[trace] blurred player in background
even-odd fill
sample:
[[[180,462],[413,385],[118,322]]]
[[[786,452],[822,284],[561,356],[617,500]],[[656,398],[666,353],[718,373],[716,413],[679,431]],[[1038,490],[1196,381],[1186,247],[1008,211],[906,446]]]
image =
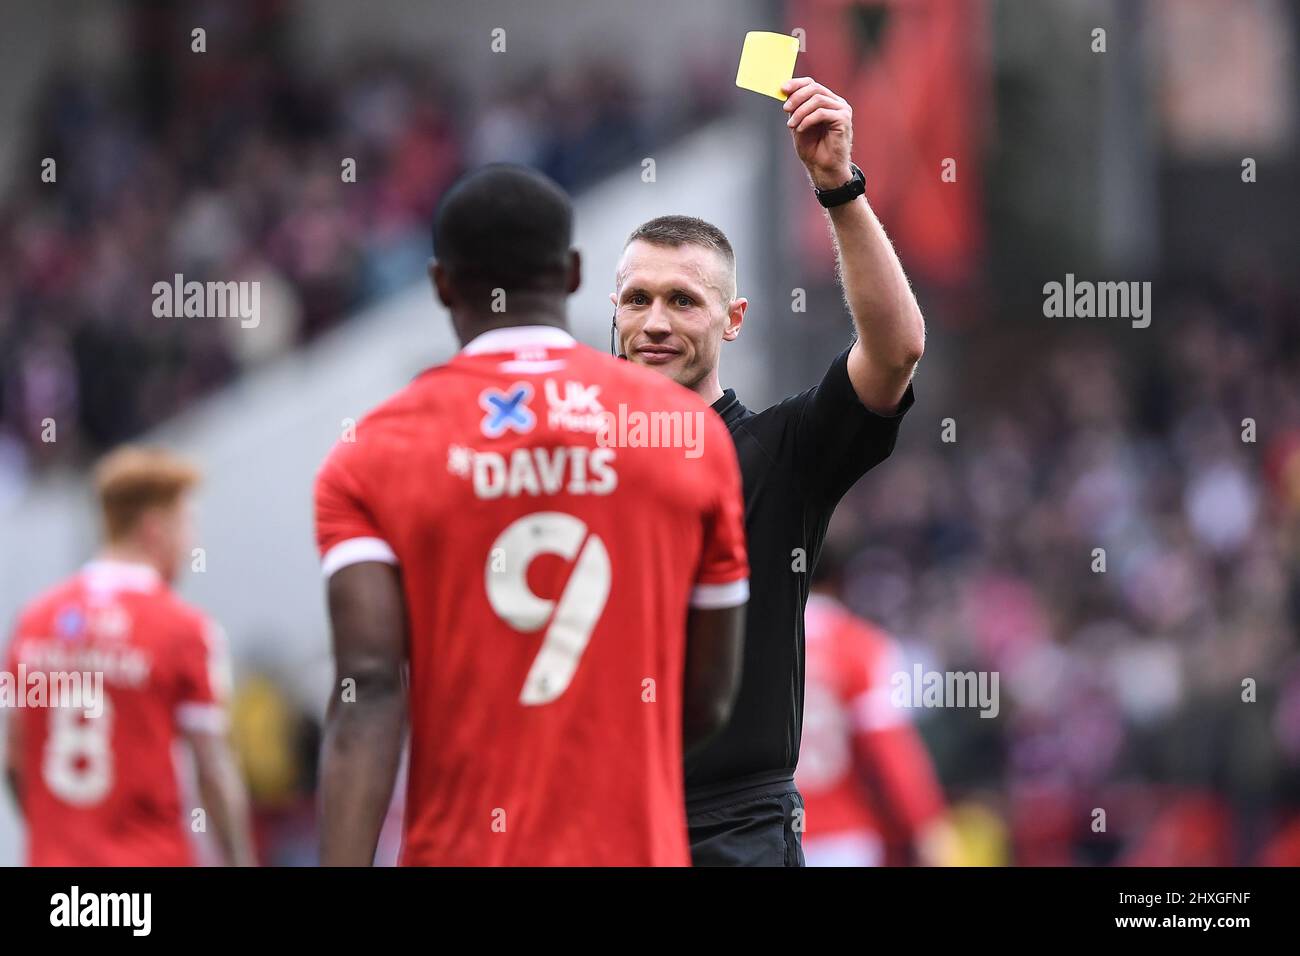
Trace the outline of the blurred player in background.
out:
[[[892,453],[901,419],[914,400],[910,379],[924,349],[924,321],[897,257],[866,199],[863,172],[851,163],[852,111],[844,100],[808,76],[786,83],[788,128],[821,205],[827,209],[838,252],[840,278],[858,338],[834,359],[820,384],[758,413],[746,409],[732,389],[722,390],[719,369],[722,345],[739,337],[748,302],[737,295],[734,251],[726,236],[711,224],[685,216],[665,216],[641,225],[628,239],[616,276],[614,330],[619,354],[652,368],[701,395],[722,419],[735,441],[743,473],[748,543],[754,582],[741,687],[730,725],[687,767],[687,795],[693,859],[697,865],[801,865],[798,791],[793,781],[802,726],[804,649],[803,618],[810,569],[814,569],[830,517],[842,496],[865,473]]]
[[[688,865],[689,857],[683,798],[683,753],[723,726],[738,683],[747,577],[739,468],[726,428],[694,394],[655,375],[578,344],[566,331],[566,299],[580,284],[569,199],[552,180],[520,166],[490,166],[466,176],[446,193],[435,222],[432,280],[464,347],[451,361],[428,371],[360,422],[354,439],[339,442],[320,471],[316,488],[317,529],[328,593],[339,691],[330,702],[322,768],[323,864],[370,865],[397,773],[408,706],[411,737],[402,860],[407,865]],[[628,422],[650,410],[672,412],[694,434],[693,447],[648,447],[605,431],[609,414]]]
[[[193,752],[203,810],[229,865],[254,863],[246,793],[226,736],[225,696],[229,679],[224,639],[212,622],[171,592],[171,585],[192,544],[190,490],[200,476],[190,465],[162,450],[128,447],[109,454],[96,471],[96,484],[107,540],[99,556],[71,578],[34,600],[20,613],[7,656],[8,673],[45,674],[47,680],[74,672],[103,673],[103,701],[50,700],[48,707],[24,707],[8,716],[7,777],[26,825],[31,866],[182,866],[194,863],[173,760],[173,745],[182,737]]]
[[[834,548],[827,548],[822,555],[805,612],[807,663],[803,738],[796,780],[805,804],[804,852],[808,866],[877,866],[891,861],[943,866],[953,861],[954,841],[944,817],[945,803],[931,760],[905,709],[895,707],[891,700],[891,676],[903,670],[900,647],[885,632],[853,615],[837,598],[842,567]]]

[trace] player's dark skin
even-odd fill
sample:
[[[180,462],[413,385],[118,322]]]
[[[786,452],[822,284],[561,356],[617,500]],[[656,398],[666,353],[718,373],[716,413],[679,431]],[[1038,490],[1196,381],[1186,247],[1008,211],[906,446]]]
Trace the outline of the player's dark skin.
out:
[[[399,568],[379,562],[362,562],[339,569],[328,581],[328,601],[336,675],[335,691],[328,707],[321,762],[322,835],[321,864],[329,866],[371,866],[400,763],[407,713],[407,698],[402,679],[408,657],[407,616]],[[712,610],[690,609],[687,613],[682,716],[684,752],[693,752],[727,724],[738,688],[742,661],[745,606]],[[579,287],[580,269],[577,251],[571,251],[567,275],[551,289],[536,289],[513,297],[508,319],[472,307],[447,268],[431,263],[430,274],[441,301],[451,311],[453,324],[462,344],[493,327],[533,325],[565,326],[565,298]]]
[[[398,568],[378,562],[364,562],[341,569],[328,580],[328,607],[332,625],[336,680],[325,723],[321,762],[322,865],[371,865],[400,762],[407,712],[402,676],[407,654],[406,617]]]
[[[15,769],[11,768],[6,771],[5,776],[7,787],[14,802],[17,807],[21,808],[22,804],[22,790],[21,779],[18,773]]]
[[[23,791],[19,757],[22,745],[20,733],[20,723],[15,715],[11,715],[7,721],[5,748],[6,759],[5,774],[5,783],[18,811],[22,812],[22,797]]]

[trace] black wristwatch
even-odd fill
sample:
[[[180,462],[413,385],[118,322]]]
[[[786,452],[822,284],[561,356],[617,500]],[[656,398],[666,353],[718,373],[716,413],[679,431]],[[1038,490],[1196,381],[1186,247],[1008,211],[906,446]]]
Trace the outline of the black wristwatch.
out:
[[[831,208],[850,202],[865,193],[865,177],[861,169],[851,162],[852,177],[846,184],[830,189],[824,190],[815,188],[815,195],[820,204],[826,208]]]

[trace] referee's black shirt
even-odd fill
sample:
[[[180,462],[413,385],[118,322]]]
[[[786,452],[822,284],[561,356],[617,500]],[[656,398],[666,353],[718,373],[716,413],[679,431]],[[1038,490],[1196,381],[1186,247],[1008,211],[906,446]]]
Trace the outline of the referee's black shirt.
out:
[[[756,414],[743,406],[729,388],[713,406],[733,435],[743,478],[750,575],[742,680],[730,722],[686,767],[687,801],[727,793],[729,783],[741,787],[759,775],[792,773],[797,763],[802,725],[804,693],[804,612],[809,583],[834,508],[846,491],[865,473],[892,453],[901,419],[915,399],[910,383],[894,416],[877,415],[861,404],[847,373],[847,349],[835,359],[820,384]]]

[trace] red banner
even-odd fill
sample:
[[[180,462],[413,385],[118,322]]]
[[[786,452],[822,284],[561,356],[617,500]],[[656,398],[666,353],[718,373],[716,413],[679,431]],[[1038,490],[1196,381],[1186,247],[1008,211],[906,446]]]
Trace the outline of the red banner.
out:
[[[854,109],[854,158],[866,174],[868,198],[892,238],[910,276],[941,285],[959,285],[973,276],[982,243],[981,198],[981,131],[992,118],[985,115],[988,82],[987,5],[983,0],[790,0],[790,27],[805,30],[805,49],[796,66],[796,75],[810,75],[845,97]],[[833,261],[826,225],[818,208],[808,203],[799,236],[808,271],[828,273]]]

